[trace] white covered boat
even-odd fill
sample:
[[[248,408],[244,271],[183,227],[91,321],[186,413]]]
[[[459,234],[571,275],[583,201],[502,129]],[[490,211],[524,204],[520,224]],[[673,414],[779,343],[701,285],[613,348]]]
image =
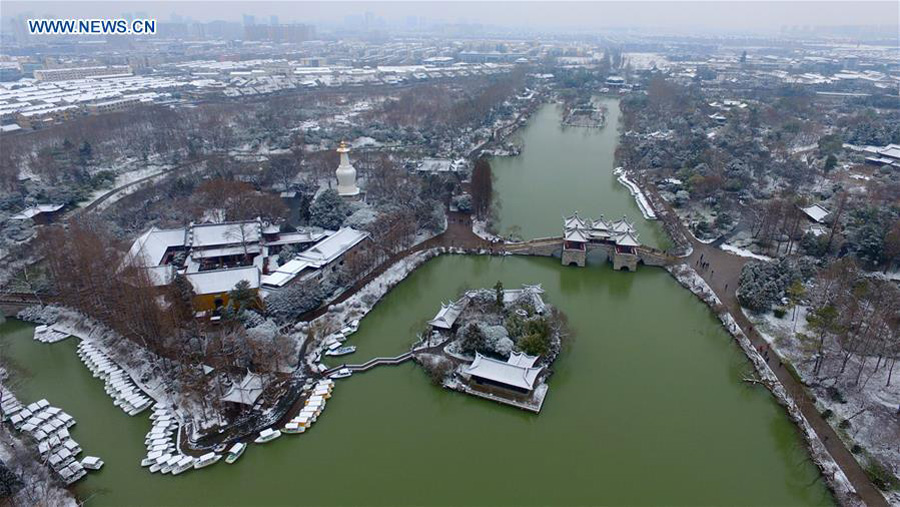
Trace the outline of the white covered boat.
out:
[[[297,434],[305,432],[306,428],[298,424],[297,422],[292,421],[287,423],[283,429],[283,433],[292,434]]]
[[[181,456],[175,467],[173,469],[171,473],[174,475],[177,475],[185,471],[194,468],[195,458],[188,456]]]
[[[281,432],[277,429],[267,428],[260,432],[259,436],[253,441],[259,444],[268,442],[273,440],[281,436]]]
[[[163,453],[157,457],[156,462],[150,466],[150,470],[152,473],[161,472],[163,468],[173,456],[169,453]]]
[[[147,455],[141,462],[141,467],[148,467],[156,463],[157,459],[164,454],[162,451],[150,451]]]
[[[247,444],[238,442],[234,444],[229,450],[226,459],[226,463],[231,464],[235,462],[243,453],[246,450]]]
[[[347,368],[341,368],[341,369],[334,373],[329,376],[329,377],[333,379],[346,378],[351,376],[352,375],[352,371]]]
[[[87,456],[81,461],[81,465],[85,468],[91,470],[98,470],[105,464],[99,457],[91,456]]]
[[[355,352],[357,349],[355,345],[348,345],[350,346],[345,346],[330,348],[324,353],[329,356],[338,356],[347,355]]]
[[[199,469],[213,464],[219,461],[222,456],[211,452],[199,457],[194,464],[194,469]]]
[[[181,455],[170,455],[169,459],[166,462],[162,467],[160,471],[165,474],[166,473],[171,473],[181,460]]]

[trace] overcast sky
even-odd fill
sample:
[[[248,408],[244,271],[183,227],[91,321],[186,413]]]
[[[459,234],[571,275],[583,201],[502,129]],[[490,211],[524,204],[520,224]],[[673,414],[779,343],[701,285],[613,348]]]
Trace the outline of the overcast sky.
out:
[[[400,21],[412,16],[451,22],[467,22],[510,27],[551,28],[656,27],[762,31],[778,30],[785,26],[884,25],[899,25],[900,1],[858,2],[835,1],[753,2],[724,0],[713,2],[553,2],[334,2],[198,1],[186,2],[164,1],[66,2],[31,0],[27,2],[0,0],[4,17],[27,13],[60,17],[115,17],[127,12],[144,12],[161,22],[168,21],[173,13],[199,21],[223,20],[236,21],[244,14],[251,14],[264,21],[272,15],[278,16],[279,22],[303,22],[334,23],[343,21],[347,15],[361,15],[367,12],[387,20]]]

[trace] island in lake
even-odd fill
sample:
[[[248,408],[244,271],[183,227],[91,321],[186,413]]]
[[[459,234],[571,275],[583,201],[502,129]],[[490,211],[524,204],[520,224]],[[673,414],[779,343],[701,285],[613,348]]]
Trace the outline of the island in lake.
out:
[[[549,390],[547,381],[552,373],[551,366],[558,355],[565,339],[570,336],[565,314],[543,301],[541,285],[524,285],[519,289],[504,289],[499,281],[493,289],[470,290],[455,301],[442,305],[413,349],[415,359],[428,373],[434,382],[445,387],[538,413]]]

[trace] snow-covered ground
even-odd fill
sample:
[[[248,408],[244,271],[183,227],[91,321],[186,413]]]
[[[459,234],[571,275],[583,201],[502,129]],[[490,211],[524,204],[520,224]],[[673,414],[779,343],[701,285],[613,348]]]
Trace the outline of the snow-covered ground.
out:
[[[764,255],[757,254],[747,249],[738,247],[728,244],[724,244],[720,245],[721,249],[735,254],[742,257],[746,257],[764,261],[769,261],[773,260],[772,258]]]
[[[850,448],[855,444],[865,449],[896,475],[900,475],[900,422],[897,415],[900,404],[900,371],[894,371],[891,385],[887,385],[891,365],[882,361],[877,369],[878,359],[874,357],[868,359],[865,364],[854,356],[847,364],[844,373],[840,374],[842,359],[839,345],[835,339],[827,337],[825,347],[825,362],[818,378],[813,374],[814,362],[813,354],[809,350],[810,345],[802,343],[799,335],[810,336],[816,334],[808,330],[806,319],[807,307],[798,307],[795,320],[793,311],[789,311],[783,318],[778,318],[771,312],[760,314],[745,313],[783,361],[791,363],[802,379],[816,397],[817,406],[822,410],[831,410],[834,414],[829,420]],[[887,499],[894,505],[900,505],[900,494],[893,491]],[[845,402],[836,401],[829,392],[829,388],[836,388]],[[851,417],[849,429],[843,430],[837,429],[838,423]],[[859,373],[860,377],[859,385],[855,382]]]
[[[627,188],[634,198],[645,219],[650,220],[656,220],[657,218],[656,214],[646,197],[643,193],[639,186],[628,178],[628,173],[621,167],[617,167],[614,171],[618,181]]]
[[[487,230],[487,223],[481,220],[473,219],[472,224],[472,230],[474,234],[485,240],[490,241],[504,241],[500,237],[493,234]]]
[[[790,417],[798,426],[805,439],[813,461],[822,470],[823,478],[829,485],[842,505],[862,505],[858,498],[855,489],[841,469],[831,456],[794,401],[788,394],[767,363],[740,328],[728,310],[722,310],[717,316],[754,366],[762,384],[769,389],[781,405],[785,407]],[[691,291],[712,308],[722,308],[720,300],[699,274],[688,265],[678,264],[667,267],[668,271],[685,287]]]
[[[171,168],[172,166],[151,164],[134,170],[120,172],[116,177],[111,188],[100,189],[93,192],[86,201],[80,202],[79,206],[84,207],[88,206],[107,193],[112,189],[133,183],[143,178],[155,175],[162,174]],[[121,194],[117,193],[115,196],[111,196],[103,205],[105,207],[127,194],[127,192]]]

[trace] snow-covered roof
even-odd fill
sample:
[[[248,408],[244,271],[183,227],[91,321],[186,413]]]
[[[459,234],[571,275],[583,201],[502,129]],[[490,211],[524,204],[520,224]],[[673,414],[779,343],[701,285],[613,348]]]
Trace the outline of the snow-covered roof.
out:
[[[585,243],[589,242],[588,234],[580,228],[566,228],[565,233],[565,240],[570,242]]]
[[[181,246],[185,246],[185,229],[181,228],[177,229],[158,229],[153,227],[137,238],[131,247],[128,256],[136,266],[147,267],[152,267],[160,265],[168,248]]]
[[[263,379],[261,375],[248,372],[247,375],[243,378],[241,382],[232,386],[231,390],[222,398],[222,400],[242,404],[253,405],[263,391]]]
[[[191,252],[191,256],[196,259],[205,258],[210,258],[248,254],[256,254],[261,252],[261,246],[258,244],[250,244],[246,245],[227,246],[207,249],[196,249]]]
[[[628,222],[624,215],[623,218],[614,222],[610,224],[612,230],[619,233],[624,233],[629,232],[633,233],[635,229],[634,228],[633,224]]]
[[[190,231],[190,243],[193,248],[232,244],[251,243],[259,241],[261,225],[257,220],[249,221],[231,222],[215,224],[196,224],[191,226]]]
[[[347,227],[339,229],[336,233],[321,241],[314,246],[298,255],[297,259],[308,261],[313,267],[321,267],[330,263],[368,237],[368,233]]]
[[[60,204],[56,205],[52,204],[41,204],[25,209],[20,213],[12,217],[12,219],[19,220],[31,219],[32,218],[43,213],[50,213],[58,211],[64,207],[64,204]]]
[[[611,230],[611,225],[604,218],[602,214],[599,218],[593,221],[592,226],[593,229],[604,230]]]
[[[260,284],[260,273],[258,268],[253,266],[239,268],[204,271],[186,274],[186,276],[193,286],[196,294],[200,295],[225,293],[233,289],[238,282],[245,280],[250,283],[250,288],[259,288]]]
[[[472,376],[531,391],[537,378],[544,367],[528,367],[501,361],[483,356],[476,352],[476,358],[469,366],[465,368],[464,372]],[[517,358],[516,363],[522,360]]]
[[[830,211],[825,208],[819,204],[814,204],[808,207],[802,208],[802,210],[808,217],[814,221],[819,223],[823,222],[830,212]]]
[[[531,356],[526,354],[522,352],[512,352],[507,362],[509,364],[525,368],[532,368],[539,357],[540,356]]]
[[[573,228],[584,228],[586,225],[585,221],[580,218],[577,211],[571,216],[565,218],[564,223],[566,229]]]
[[[448,304],[442,304],[441,308],[435,317],[428,322],[432,327],[443,329],[451,329],[457,319],[468,303],[468,298],[463,297],[459,301]]]
[[[639,247],[640,245],[639,241],[636,238],[631,232],[627,232],[616,238],[615,242],[617,246],[635,247]]]
[[[283,286],[292,280],[302,271],[307,268],[313,267],[309,261],[297,259],[293,259],[278,268],[275,272],[263,276],[261,280],[262,284],[270,286],[279,287]]]
[[[269,246],[285,245],[290,244],[316,242],[331,233],[323,230],[306,229],[293,232],[283,233],[279,233],[277,239],[264,242]]]
[[[458,167],[457,163],[449,159],[443,159],[427,158],[422,160],[417,169],[418,171],[427,172],[450,172],[457,171]]]

